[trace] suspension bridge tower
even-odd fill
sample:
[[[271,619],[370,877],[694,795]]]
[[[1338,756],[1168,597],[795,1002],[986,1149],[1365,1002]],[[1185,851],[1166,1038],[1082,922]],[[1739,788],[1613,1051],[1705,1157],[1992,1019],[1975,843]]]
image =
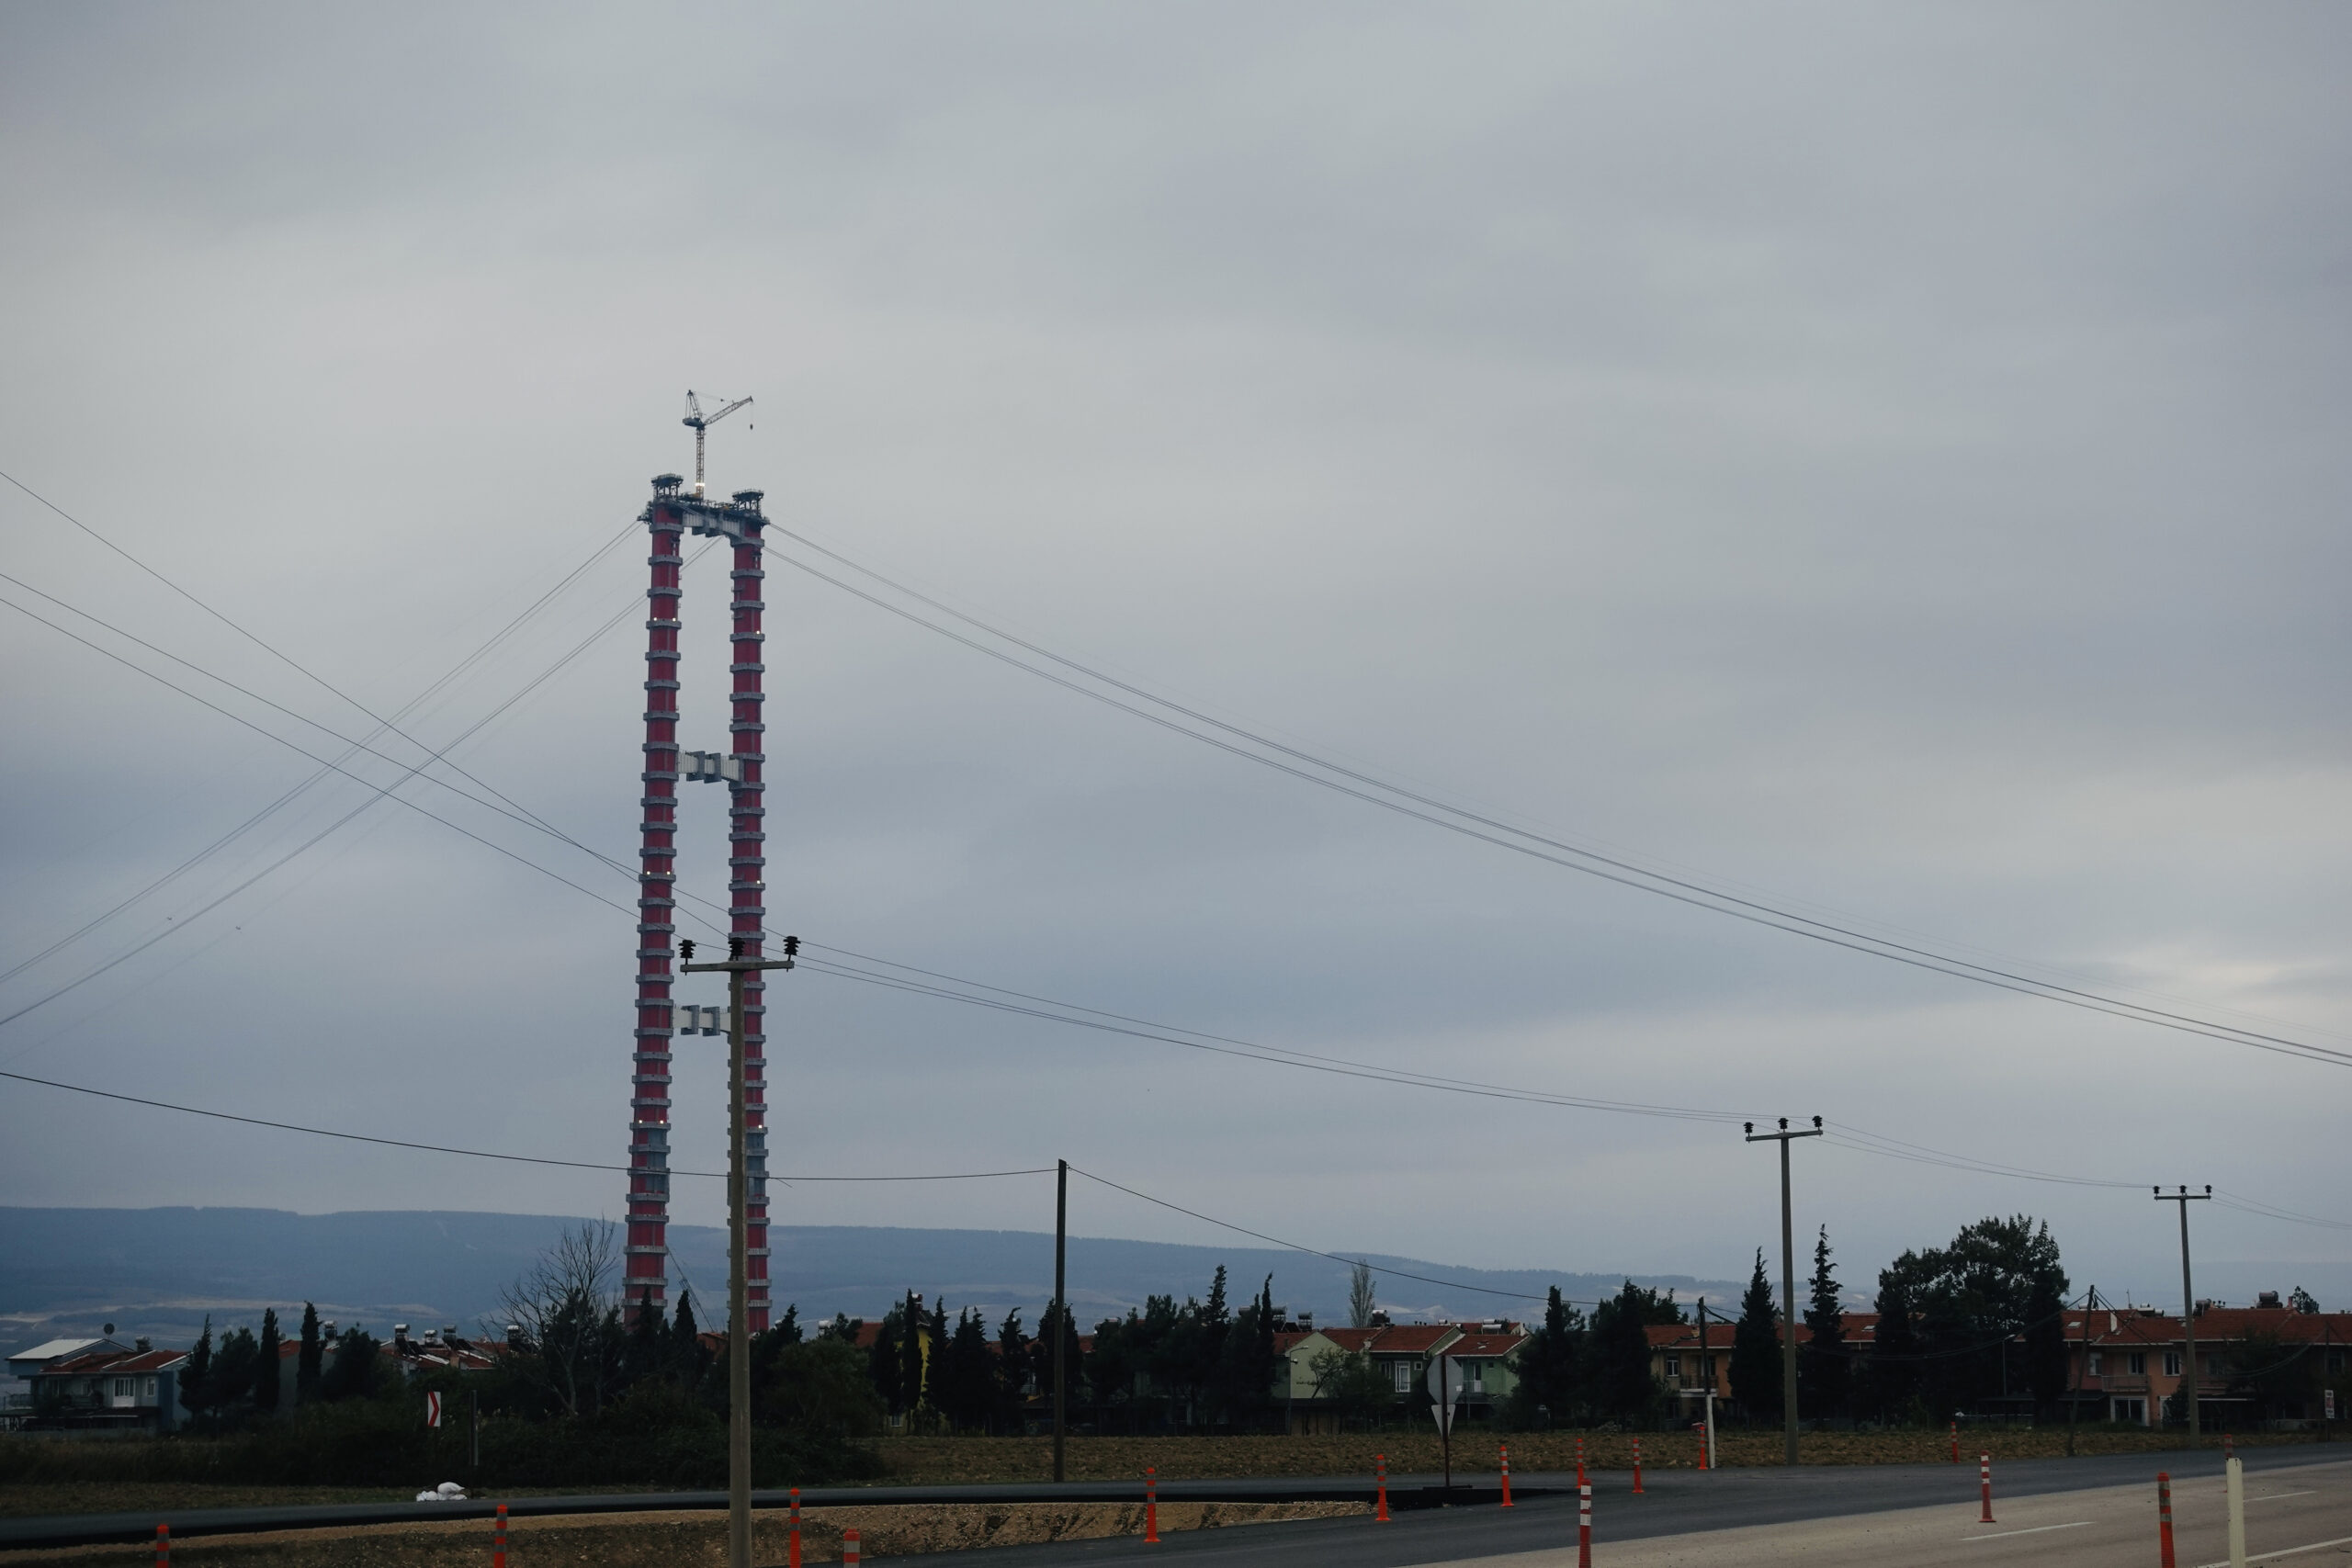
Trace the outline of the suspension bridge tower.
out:
[[[728,791],[729,933],[745,957],[760,957],[765,928],[763,491],[742,490],[723,503],[704,497],[700,462],[704,419],[690,396],[688,424],[697,432],[697,472],[692,489],[675,473],[657,476],[642,519],[650,532],[639,919],[624,1303],[627,1313],[664,1312],[667,1286],[672,1046],[682,1017],[672,994],[681,783],[722,783]],[[726,540],[731,551],[729,726],[724,751],[682,750],[678,736],[684,541],[688,534]],[[745,980],[748,1327],[756,1333],[769,1326],[763,977],[755,970]],[[715,1032],[711,1010],[699,1010],[697,1032]]]

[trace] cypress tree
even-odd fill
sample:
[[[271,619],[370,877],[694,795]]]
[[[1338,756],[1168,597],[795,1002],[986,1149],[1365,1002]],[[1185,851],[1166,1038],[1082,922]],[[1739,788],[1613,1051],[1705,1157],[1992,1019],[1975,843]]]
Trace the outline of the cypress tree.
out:
[[[1774,1303],[1758,1247],[1750,1281],[1743,1294],[1741,1314],[1735,1327],[1732,1356],[1728,1372],[1734,1397],[1740,1402],[1750,1420],[1778,1420],[1782,1404],[1779,1309]]]
[[[1874,1308],[1878,1315],[1869,1366],[1869,1399],[1881,1421],[1900,1422],[1909,1416],[1917,1387],[1918,1340],[1915,1321],[1915,1306],[1906,1276],[1895,1268],[1882,1271]]]
[[[259,1359],[259,1346],[251,1329],[241,1326],[220,1336],[211,1362],[208,1403],[221,1415],[249,1396],[253,1386]]]
[[[1518,1358],[1518,1379],[1512,1393],[1509,1418],[1515,1427],[1536,1428],[1565,1425],[1574,1418],[1580,1397],[1579,1382],[1585,1326],[1580,1314],[1566,1303],[1556,1284],[1549,1290],[1543,1323],[1531,1333]]]
[[[921,1409],[924,1395],[924,1358],[922,1347],[924,1318],[919,1297],[910,1290],[902,1307],[899,1380],[900,1399],[904,1409],[910,1413]]]
[[[663,1351],[663,1365],[684,1387],[690,1389],[698,1386],[706,1370],[704,1350],[700,1341],[698,1325],[692,1305],[690,1292],[682,1292],[669,1328]]]
[[[895,1417],[906,1412],[901,1374],[904,1305],[894,1305],[880,1322],[876,1338],[868,1353],[868,1371],[870,1380],[888,1414]]]
[[[1811,1418],[1846,1416],[1850,1393],[1850,1360],[1844,1343],[1841,1290],[1832,1269],[1831,1254],[1824,1225],[1818,1237],[1805,1321],[1811,1334],[1810,1342],[1800,1349],[1801,1407]]]
[[[1004,1416],[1014,1423],[1012,1429],[1017,1436],[1023,1428],[1018,1424],[1028,1383],[1036,1371],[1018,1308],[1009,1311],[1000,1326],[992,1376],[995,1395],[991,1416],[991,1429],[996,1416]],[[1049,1371],[1040,1382],[1049,1386]]]
[[[624,1388],[658,1375],[662,1369],[666,1325],[650,1302],[639,1302],[627,1314],[627,1333],[620,1353],[620,1383]]]
[[[366,1396],[374,1391],[378,1375],[380,1343],[355,1325],[336,1337],[334,1353],[322,1375],[320,1389],[322,1396],[330,1401]]]
[[[257,1361],[253,1381],[252,1396],[255,1410],[266,1413],[275,1412],[280,1402],[282,1333],[274,1308],[266,1308],[258,1347]]]
[[[311,1402],[317,1397],[322,1367],[322,1348],[320,1322],[314,1303],[306,1302],[301,1325],[296,1388],[297,1403]]]
[[[967,1429],[982,1426],[989,1416],[996,1396],[994,1355],[989,1347],[985,1323],[977,1312],[967,1306],[960,1314],[952,1336],[944,1346],[934,1344],[933,1368],[933,1402],[954,1426]]]
[[[922,1387],[925,1402],[938,1409],[945,1368],[943,1354],[949,1343],[949,1331],[944,1311],[944,1292],[936,1301],[927,1325],[928,1354],[923,1364]]]
[[[1073,1317],[1067,1310],[1049,1303],[1041,1317],[1035,1352],[1035,1370],[1041,1393],[1050,1401],[1053,1388],[1055,1344],[1057,1335],[1062,1339],[1067,1396],[1073,1412],[1084,1396],[1085,1382],[1089,1372]]]
[[[214,1356],[209,1314],[205,1316],[202,1332],[179,1376],[179,1402],[192,1417],[199,1416],[211,1402],[211,1364]]]
[[[1589,1372],[1585,1381],[1589,1397],[1604,1416],[1618,1420],[1635,1420],[1647,1414],[1657,1398],[1657,1386],[1650,1373],[1645,1319],[1646,1294],[1627,1279],[1619,1296],[1598,1305],[1588,1338]]]
[[[1227,1269],[1222,1263],[1216,1269],[1208,1300],[1196,1315],[1193,1366],[1188,1371],[1188,1381],[1193,1389],[1204,1393],[1216,1388],[1224,1359],[1225,1346],[1233,1327],[1227,1299]]]

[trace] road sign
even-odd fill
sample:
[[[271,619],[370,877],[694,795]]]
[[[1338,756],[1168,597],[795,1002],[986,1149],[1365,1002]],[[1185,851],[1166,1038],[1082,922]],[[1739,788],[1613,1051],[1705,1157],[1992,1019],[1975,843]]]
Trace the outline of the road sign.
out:
[[[437,1392],[428,1392],[425,1396],[425,1425],[429,1427],[438,1428],[442,1424],[442,1395]]]
[[[1437,1357],[1430,1361],[1425,1382],[1432,1402],[1432,1414],[1443,1435],[1450,1435],[1451,1420],[1466,1390],[1466,1375],[1460,1362],[1450,1357]]]

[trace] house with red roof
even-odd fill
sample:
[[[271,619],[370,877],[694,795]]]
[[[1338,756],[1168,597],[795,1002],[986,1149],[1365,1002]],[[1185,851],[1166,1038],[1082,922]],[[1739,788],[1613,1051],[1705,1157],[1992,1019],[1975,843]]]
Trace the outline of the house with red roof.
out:
[[[2305,1311],[2282,1303],[2277,1292],[2262,1292],[2250,1309],[2201,1300],[2193,1319],[2199,1423],[2208,1431],[2309,1427],[2328,1416],[2328,1392],[2336,1393],[2335,1419],[2344,1419],[2347,1375],[2352,1375],[2352,1313]],[[2070,1393],[2084,1417],[2152,1426],[2186,1419],[2182,1406],[2189,1347],[2182,1317],[2147,1307],[2070,1309],[2065,1317]]]
[[[1476,1418],[1488,1415],[1515,1384],[1514,1359],[1528,1338],[1524,1325],[1498,1320],[1475,1323],[1394,1324],[1378,1315],[1371,1326],[1322,1328],[1277,1335],[1275,1397],[1285,1405],[1287,1430],[1294,1435],[1337,1433],[1341,1418],[1338,1405],[1322,1386],[1324,1372],[1337,1356],[1361,1357],[1372,1366],[1388,1390],[1408,1408],[1419,1408],[1430,1362],[1441,1357],[1461,1361],[1464,1374],[1466,1416]]]
[[[187,1351],[154,1348],[149,1340],[140,1337],[130,1349],[107,1342],[105,1348],[76,1352],[28,1370],[29,1413],[18,1423],[27,1430],[170,1432],[182,1424],[186,1416],[178,1402],[178,1375],[188,1360]]]
[[[1675,1419],[1692,1422],[1701,1419],[1710,1386],[1720,1402],[1733,1399],[1728,1373],[1736,1323],[1712,1314],[1706,1324],[1703,1343],[1697,1323],[1646,1325],[1652,1375],[1676,1410]],[[1841,1314],[1843,1343],[1848,1353],[1866,1357],[1876,1337],[1877,1313],[1846,1313]],[[1795,1327],[1800,1347],[1812,1342],[1811,1325],[1800,1321]]]

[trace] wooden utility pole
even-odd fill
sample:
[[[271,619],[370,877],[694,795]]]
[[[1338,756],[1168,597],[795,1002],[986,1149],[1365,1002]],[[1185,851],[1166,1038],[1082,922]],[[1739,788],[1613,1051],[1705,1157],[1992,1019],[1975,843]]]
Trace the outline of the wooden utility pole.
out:
[[[746,1169],[746,1063],[745,975],[753,970],[793,969],[799,939],[785,937],[786,958],[772,960],[741,958],[741,939],[730,939],[727,962],[699,964],[682,961],[681,973],[724,972],[729,976],[729,1153],[728,1195],[730,1214],[729,1307],[729,1568],[751,1568],[751,1383],[748,1292],[748,1188]],[[682,943],[681,959],[692,960],[693,942]]]
[[[1784,1428],[1784,1462],[1792,1467],[1799,1463],[1799,1441],[1793,1269],[1793,1249],[1789,1144],[1796,1138],[1823,1135],[1822,1118],[1815,1116],[1812,1129],[1790,1130],[1787,1117],[1779,1119],[1779,1131],[1757,1135],[1752,1122],[1745,1124],[1747,1142],[1777,1141],[1780,1145],[1782,1258],[1783,1261],[1782,1341]]]
[[[1067,1201],[1069,1165],[1067,1159],[1057,1160],[1057,1216],[1053,1337],[1053,1409],[1054,1416],[1053,1478],[1057,1483],[1065,1480],[1067,1346],[1071,1336],[1066,1291]]]

